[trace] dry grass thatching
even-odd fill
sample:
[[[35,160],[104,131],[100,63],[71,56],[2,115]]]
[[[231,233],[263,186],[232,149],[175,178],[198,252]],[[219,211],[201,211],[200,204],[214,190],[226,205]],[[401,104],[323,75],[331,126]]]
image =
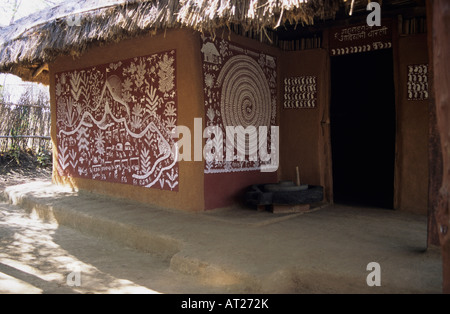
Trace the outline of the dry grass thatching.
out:
[[[82,0],[76,2],[68,1],[56,7],[28,16],[7,27],[0,29],[0,72],[14,73],[26,80],[48,83],[48,72],[40,66],[53,60],[60,54],[80,55],[93,43],[101,43],[112,42],[146,33],[168,28],[187,27],[204,32],[211,32],[220,27],[226,27],[234,24],[263,33],[266,28],[275,28],[287,22],[311,24],[317,18],[332,18],[344,0],[216,0],[209,1],[197,0],[161,0],[157,1],[135,0]],[[67,20],[72,21],[80,26],[70,26]]]

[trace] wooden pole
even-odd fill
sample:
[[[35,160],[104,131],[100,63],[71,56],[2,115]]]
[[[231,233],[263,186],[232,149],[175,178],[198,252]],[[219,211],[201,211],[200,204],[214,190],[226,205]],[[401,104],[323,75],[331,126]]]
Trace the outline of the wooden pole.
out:
[[[446,0],[430,0],[432,3],[432,30],[433,52],[434,88],[436,115],[437,129],[439,134],[442,159],[442,182],[438,194],[438,199],[436,211],[436,219],[440,242],[442,250],[443,268],[443,292],[450,294],[450,232],[449,228],[450,224],[449,202],[450,190],[450,59],[450,39],[448,35],[450,32],[450,1]]]
[[[437,128],[437,122],[433,80],[434,80],[432,73],[434,73],[433,66],[433,39],[432,32],[433,26],[432,1],[427,1],[426,5],[427,15],[427,21],[428,37],[427,41],[429,60],[429,99],[429,119],[428,162],[429,174],[428,187],[427,240],[427,247],[440,247],[439,233],[437,228],[436,215],[438,203],[439,189],[442,183],[442,156],[439,132]]]
[[[299,168],[297,165],[296,170],[296,182],[297,186],[300,186],[300,179],[299,172]]]

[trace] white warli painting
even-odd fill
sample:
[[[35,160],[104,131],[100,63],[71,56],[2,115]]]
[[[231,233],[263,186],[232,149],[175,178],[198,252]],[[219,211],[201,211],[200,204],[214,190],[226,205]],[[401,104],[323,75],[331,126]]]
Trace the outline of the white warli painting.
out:
[[[270,126],[275,126],[277,106],[277,72],[276,57],[243,47],[223,39],[214,40],[207,36],[202,36],[202,62],[206,125],[222,128],[223,138],[214,137],[214,144],[218,147],[224,147],[226,126],[241,126],[245,128],[252,125],[258,130],[258,126],[267,126],[270,131]],[[205,167],[205,173],[214,173],[248,171],[259,170],[261,165],[258,160],[254,161],[249,158],[242,160],[236,157],[233,161],[225,161],[225,147],[223,151],[216,151],[214,156],[206,160]],[[238,143],[237,147],[245,147],[246,143]]]
[[[407,100],[425,100],[429,98],[428,72],[428,64],[422,64],[420,65],[408,65],[407,82]]]
[[[284,79],[284,108],[288,109],[291,108],[315,108],[317,104],[317,77],[313,76],[300,76],[296,77],[288,77]]]
[[[177,151],[173,149],[174,143],[171,135],[177,123],[176,56],[176,51],[172,50],[147,56],[138,57],[107,64],[55,74],[57,153],[57,169],[60,175],[176,191],[178,190],[178,174]]]

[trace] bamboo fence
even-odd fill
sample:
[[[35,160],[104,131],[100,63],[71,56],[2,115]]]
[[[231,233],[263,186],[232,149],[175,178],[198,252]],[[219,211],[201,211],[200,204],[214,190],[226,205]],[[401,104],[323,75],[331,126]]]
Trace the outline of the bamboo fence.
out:
[[[0,152],[5,152],[14,149],[19,149],[24,151],[30,149],[37,153],[40,150],[51,151],[50,128],[50,120],[51,118],[49,106],[44,104],[16,104],[0,103]]]

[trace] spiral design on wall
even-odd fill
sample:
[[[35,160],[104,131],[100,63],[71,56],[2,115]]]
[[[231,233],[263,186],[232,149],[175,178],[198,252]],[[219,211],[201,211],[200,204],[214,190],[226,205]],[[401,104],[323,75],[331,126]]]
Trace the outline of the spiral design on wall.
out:
[[[262,125],[269,126],[271,115],[271,98],[270,89],[265,75],[258,63],[250,57],[245,55],[238,55],[229,59],[222,69],[218,77],[218,84],[222,85],[221,96],[221,111],[223,122],[225,126],[243,126],[244,128],[250,125],[257,127]]]
[[[250,57],[245,55],[238,55],[229,59],[223,67],[218,77],[217,81],[221,89],[220,108],[224,127],[229,126],[241,126],[245,128],[249,126],[254,126],[258,132],[258,126],[270,126],[272,109],[270,88],[265,75],[258,63]],[[238,141],[238,148],[244,148],[245,142]],[[254,135],[250,136],[250,140],[256,140]]]

